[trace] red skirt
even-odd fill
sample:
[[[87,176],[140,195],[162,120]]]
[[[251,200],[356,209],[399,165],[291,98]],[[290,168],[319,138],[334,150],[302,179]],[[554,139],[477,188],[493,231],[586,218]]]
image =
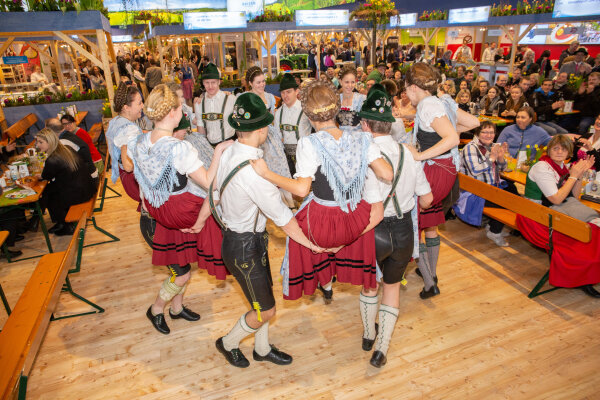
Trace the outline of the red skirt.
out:
[[[289,295],[284,295],[284,299],[293,300],[300,298],[303,294],[311,295],[315,292],[318,283],[325,286],[336,274],[338,281],[371,288],[376,288],[376,258],[374,236],[374,230],[361,234],[369,222],[371,206],[364,201],[360,202],[354,212],[345,213],[337,207],[327,207],[312,201],[297,214],[296,218],[302,230],[309,240],[318,245],[327,248],[345,245],[337,254],[326,253],[320,254],[315,254],[309,249],[290,239],[288,248],[289,264]]]
[[[136,180],[133,172],[128,172],[119,167],[119,173],[121,182],[124,189],[128,196],[137,202],[141,202],[139,190],[139,186]]]
[[[592,237],[590,243],[583,243],[558,232],[553,232],[553,253],[551,258],[549,280],[550,285],[561,287],[576,287],[591,284],[596,284],[600,282],[600,228],[590,223]],[[548,228],[534,221],[517,214],[517,225],[519,230],[526,239],[536,246],[548,250]]]
[[[152,206],[145,200],[146,207],[151,216],[157,221],[153,244],[153,250],[152,263],[156,265],[164,265],[177,264],[182,266],[196,261],[201,269],[206,269],[209,274],[221,280],[225,279],[227,272],[221,254],[222,232],[212,216],[208,218],[203,229],[198,233],[183,233],[179,229],[191,227],[196,221],[204,199],[189,193],[172,196],[162,205],[158,209]]]
[[[188,100],[193,98],[193,90],[194,84],[193,80],[189,79],[184,79],[181,86],[182,88],[183,94],[185,99]]]
[[[430,166],[426,161],[424,167],[424,172],[429,183],[433,194],[432,206],[426,210],[420,211],[418,222],[420,231],[430,227],[435,227],[445,222],[445,217],[442,204],[444,199],[449,195],[451,191],[457,176],[456,168],[453,162],[452,158],[435,159],[436,164]]]

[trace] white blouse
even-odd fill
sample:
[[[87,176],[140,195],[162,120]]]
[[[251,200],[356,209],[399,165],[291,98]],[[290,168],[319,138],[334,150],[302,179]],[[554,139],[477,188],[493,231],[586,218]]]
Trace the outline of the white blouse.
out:
[[[437,118],[442,117],[447,115],[443,104],[440,99],[435,96],[430,96],[423,99],[417,106],[416,117],[419,121],[419,128],[425,131],[432,132],[436,131],[431,127],[431,123]]]

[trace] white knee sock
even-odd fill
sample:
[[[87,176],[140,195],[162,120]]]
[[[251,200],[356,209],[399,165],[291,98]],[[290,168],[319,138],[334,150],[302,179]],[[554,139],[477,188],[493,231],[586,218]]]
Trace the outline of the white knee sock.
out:
[[[359,298],[359,302],[361,317],[363,324],[364,331],[363,334],[363,338],[372,340],[376,338],[375,324],[375,320],[377,315],[378,303],[378,296],[365,296],[361,291]]]
[[[231,351],[232,349],[239,348],[239,343],[246,337],[258,331],[248,326],[245,320],[246,316],[244,313],[227,335],[223,337],[223,343],[224,347],[227,351]]]
[[[379,312],[379,331],[377,339],[375,346],[375,350],[380,351],[385,355],[388,351],[389,345],[399,313],[399,309],[383,304],[380,305]]]
[[[269,326],[269,322],[265,322],[255,333],[255,344],[254,351],[261,356],[265,356],[271,351],[271,347],[269,343],[268,332]]]

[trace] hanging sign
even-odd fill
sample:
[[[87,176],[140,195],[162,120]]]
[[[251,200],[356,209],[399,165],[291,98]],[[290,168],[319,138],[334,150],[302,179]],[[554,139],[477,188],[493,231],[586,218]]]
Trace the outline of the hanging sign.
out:
[[[296,10],[295,14],[296,26],[347,26],[349,23],[349,14],[348,10]]]
[[[574,17],[593,15],[597,15],[600,14],[600,0],[556,0],[554,4],[553,14],[553,18]]]
[[[487,22],[489,17],[490,10],[491,6],[484,6],[482,7],[477,7],[454,9],[449,9],[448,19],[448,23],[453,24],[459,24],[482,22]]]
[[[503,30],[501,29],[488,29],[487,34],[488,36],[497,37],[502,36],[503,34]]]
[[[184,30],[212,30],[217,29],[246,28],[247,26],[246,14],[243,12],[192,12],[188,13],[183,13],[183,18]]]
[[[2,57],[3,63],[7,65],[26,64],[28,63],[28,59],[27,56],[5,56],[7,57]]]
[[[417,19],[417,13],[410,13],[406,14],[400,14],[396,16],[392,16],[390,19],[390,26],[392,27],[401,26],[412,26],[416,25]]]

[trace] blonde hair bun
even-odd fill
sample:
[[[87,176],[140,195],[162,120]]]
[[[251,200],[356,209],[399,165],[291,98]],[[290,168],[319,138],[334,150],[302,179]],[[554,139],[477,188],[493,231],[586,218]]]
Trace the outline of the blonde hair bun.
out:
[[[160,121],[165,118],[168,113],[173,109],[179,107],[179,100],[176,94],[165,84],[159,84],[152,90],[145,103],[144,108],[144,112],[151,121]]]

